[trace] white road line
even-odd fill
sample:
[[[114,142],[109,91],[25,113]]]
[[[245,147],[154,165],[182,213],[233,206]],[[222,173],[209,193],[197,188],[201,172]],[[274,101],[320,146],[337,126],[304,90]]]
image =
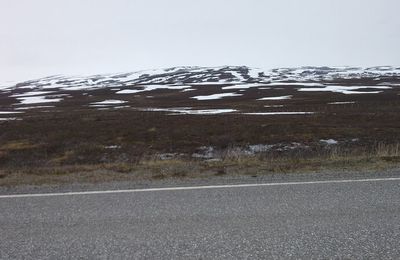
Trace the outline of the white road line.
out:
[[[0,195],[0,199],[15,198],[47,197],[62,196],[86,195],[109,194],[129,193],[146,192],[173,191],[193,190],[212,189],[240,188],[255,187],[279,186],[296,185],[326,184],[354,183],[371,182],[396,181],[400,181],[400,177],[398,178],[384,178],[368,179],[338,180],[320,181],[298,182],[269,183],[253,184],[220,185],[203,186],[181,187],[176,187],[154,188],[138,189],[116,190],[94,191],[73,192],[55,193],[29,194],[22,194]]]

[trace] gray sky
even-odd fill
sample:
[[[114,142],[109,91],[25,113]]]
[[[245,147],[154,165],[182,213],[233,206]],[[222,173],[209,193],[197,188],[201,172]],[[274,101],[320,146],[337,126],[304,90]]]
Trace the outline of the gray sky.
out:
[[[310,65],[349,65],[354,66],[399,65],[400,57],[400,0],[198,0],[0,0],[0,82],[11,80],[22,80],[56,74],[86,74],[130,71],[184,65],[217,66],[224,65],[245,65],[265,68]]]

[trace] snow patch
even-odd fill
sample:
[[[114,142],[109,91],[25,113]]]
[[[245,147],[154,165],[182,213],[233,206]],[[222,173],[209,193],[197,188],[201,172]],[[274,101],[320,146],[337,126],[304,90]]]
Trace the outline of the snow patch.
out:
[[[29,107],[24,107],[14,108],[17,110],[28,110],[32,109],[47,108],[53,108],[56,106],[27,106]]]
[[[142,87],[144,89],[126,89],[116,92],[116,94],[132,94],[144,92],[157,90],[161,89],[178,90],[190,89],[191,87],[192,86],[182,85],[175,86],[169,85],[138,85],[138,87]]]
[[[20,104],[33,104],[48,103],[52,103],[59,102],[63,100],[62,98],[51,98],[53,99],[48,98],[45,96],[30,96],[28,97],[19,97],[16,99],[20,100]]]
[[[307,92],[329,92],[347,94],[375,94],[383,92],[381,91],[356,91],[354,90],[365,89],[390,89],[393,87],[385,86],[344,86],[331,85],[321,88],[302,88],[298,89],[298,91]]]
[[[117,109],[130,108],[130,106],[117,106],[101,105],[93,105],[90,107],[97,107],[97,110],[113,110]]]
[[[353,101],[348,101],[350,102],[332,102],[327,104],[333,105],[337,105],[350,104],[354,104],[357,102]]]
[[[259,88],[261,86],[265,87],[267,85],[265,84],[261,84],[258,83],[254,84],[243,84],[230,86],[222,87],[223,90],[238,89],[244,89],[255,88]],[[270,89],[269,87],[268,89]]]
[[[122,147],[118,145],[110,145],[108,146],[104,146],[105,149],[119,149]]]
[[[334,145],[338,144],[338,141],[337,141],[333,139],[328,139],[324,140],[326,139],[322,139],[321,138],[320,143],[322,143],[326,145]]]
[[[208,95],[203,96],[199,96],[191,97],[192,99],[201,100],[216,100],[221,99],[227,97],[232,97],[241,96],[244,94],[230,93],[222,93],[218,94]]]
[[[0,118],[0,121],[9,121],[22,120],[22,119],[14,117],[9,117],[7,118]]]
[[[285,100],[290,99],[294,96],[290,95],[288,95],[286,96],[269,97],[266,97],[258,99],[256,100]]]
[[[215,157],[215,152],[216,152],[214,147],[210,146],[201,146],[203,147],[199,147],[196,152],[192,154],[193,159],[194,158],[203,159],[211,159]]]
[[[183,114],[188,115],[212,115],[230,113],[238,111],[234,109],[194,109],[186,107],[181,107],[183,108],[149,108],[139,110],[141,111],[162,112],[168,112],[172,113],[169,115],[179,115]]]
[[[193,88],[187,88],[189,89],[185,89],[180,92],[187,92],[197,90]]]
[[[111,105],[115,105],[127,103],[127,101],[119,100],[103,100],[105,101],[94,102],[89,105],[91,105],[95,106],[100,105],[100,106],[104,105],[106,106]]]
[[[145,90],[135,90],[125,89],[127,90],[122,90],[115,93],[117,94],[133,94],[142,92]]]
[[[256,112],[252,113],[242,113],[245,115],[304,115],[315,114],[315,112]]]
[[[7,114],[16,114],[23,113],[25,112],[13,111],[0,111],[0,115]]]
[[[9,97],[24,97],[35,96],[49,94],[55,92],[53,91],[31,91],[29,92],[28,92],[20,94],[14,94]]]
[[[266,105],[263,107],[268,108],[280,108],[285,106],[283,105]]]
[[[324,87],[325,85],[320,83],[308,82],[272,82],[267,86],[296,86],[313,87]]]

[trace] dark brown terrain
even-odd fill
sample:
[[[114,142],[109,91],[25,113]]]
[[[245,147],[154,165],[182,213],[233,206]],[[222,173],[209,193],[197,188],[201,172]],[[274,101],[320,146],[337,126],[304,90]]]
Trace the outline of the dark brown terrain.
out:
[[[399,145],[400,141],[400,77],[392,74],[380,76],[335,78],[329,80],[322,78],[305,81],[281,80],[277,83],[243,78],[246,82],[184,82],[180,85],[170,83],[153,84],[126,83],[117,87],[114,81],[110,87],[71,89],[48,85],[40,86],[31,82],[0,90],[0,106],[2,111],[0,125],[0,185],[69,181],[105,181],[109,179],[156,178],[213,175],[234,173],[257,174],[268,172],[304,169],[314,170],[323,167],[367,167],[387,165],[394,166],[400,161]],[[198,100],[192,97],[212,95],[226,93],[235,95],[214,99]],[[43,94],[45,100],[59,98],[58,102],[37,102],[29,99]],[[116,93],[122,90],[140,90],[136,93]],[[155,85],[154,89],[145,91],[146,87]],[[30,93],[43,90],[48,93]],[[169,90],[161,86],[172,86]]]

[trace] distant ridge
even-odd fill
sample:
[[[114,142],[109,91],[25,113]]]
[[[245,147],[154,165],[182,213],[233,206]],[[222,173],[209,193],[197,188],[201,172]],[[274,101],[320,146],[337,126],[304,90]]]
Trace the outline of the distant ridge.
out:
[[[26,81],[10,86],[1,87],[4,89],[25,88],[40,89],[58,88],[67,89],[93,89],[111,87],[122,87],[134,85],[165,84],[169,85],[204,84],[225,84],[291,82],[309,82],[332,81],[346,79],[372,79],[381,80],[387,78],[400,77],[400,67],[380,66],[367,68],[349,67],[315,67],[281,68],[266,70],[241,66],[205,67],[186,66],[161,69],[149,70],[125,73],[121,73],[87,76],[53,76],[32,80]]]

